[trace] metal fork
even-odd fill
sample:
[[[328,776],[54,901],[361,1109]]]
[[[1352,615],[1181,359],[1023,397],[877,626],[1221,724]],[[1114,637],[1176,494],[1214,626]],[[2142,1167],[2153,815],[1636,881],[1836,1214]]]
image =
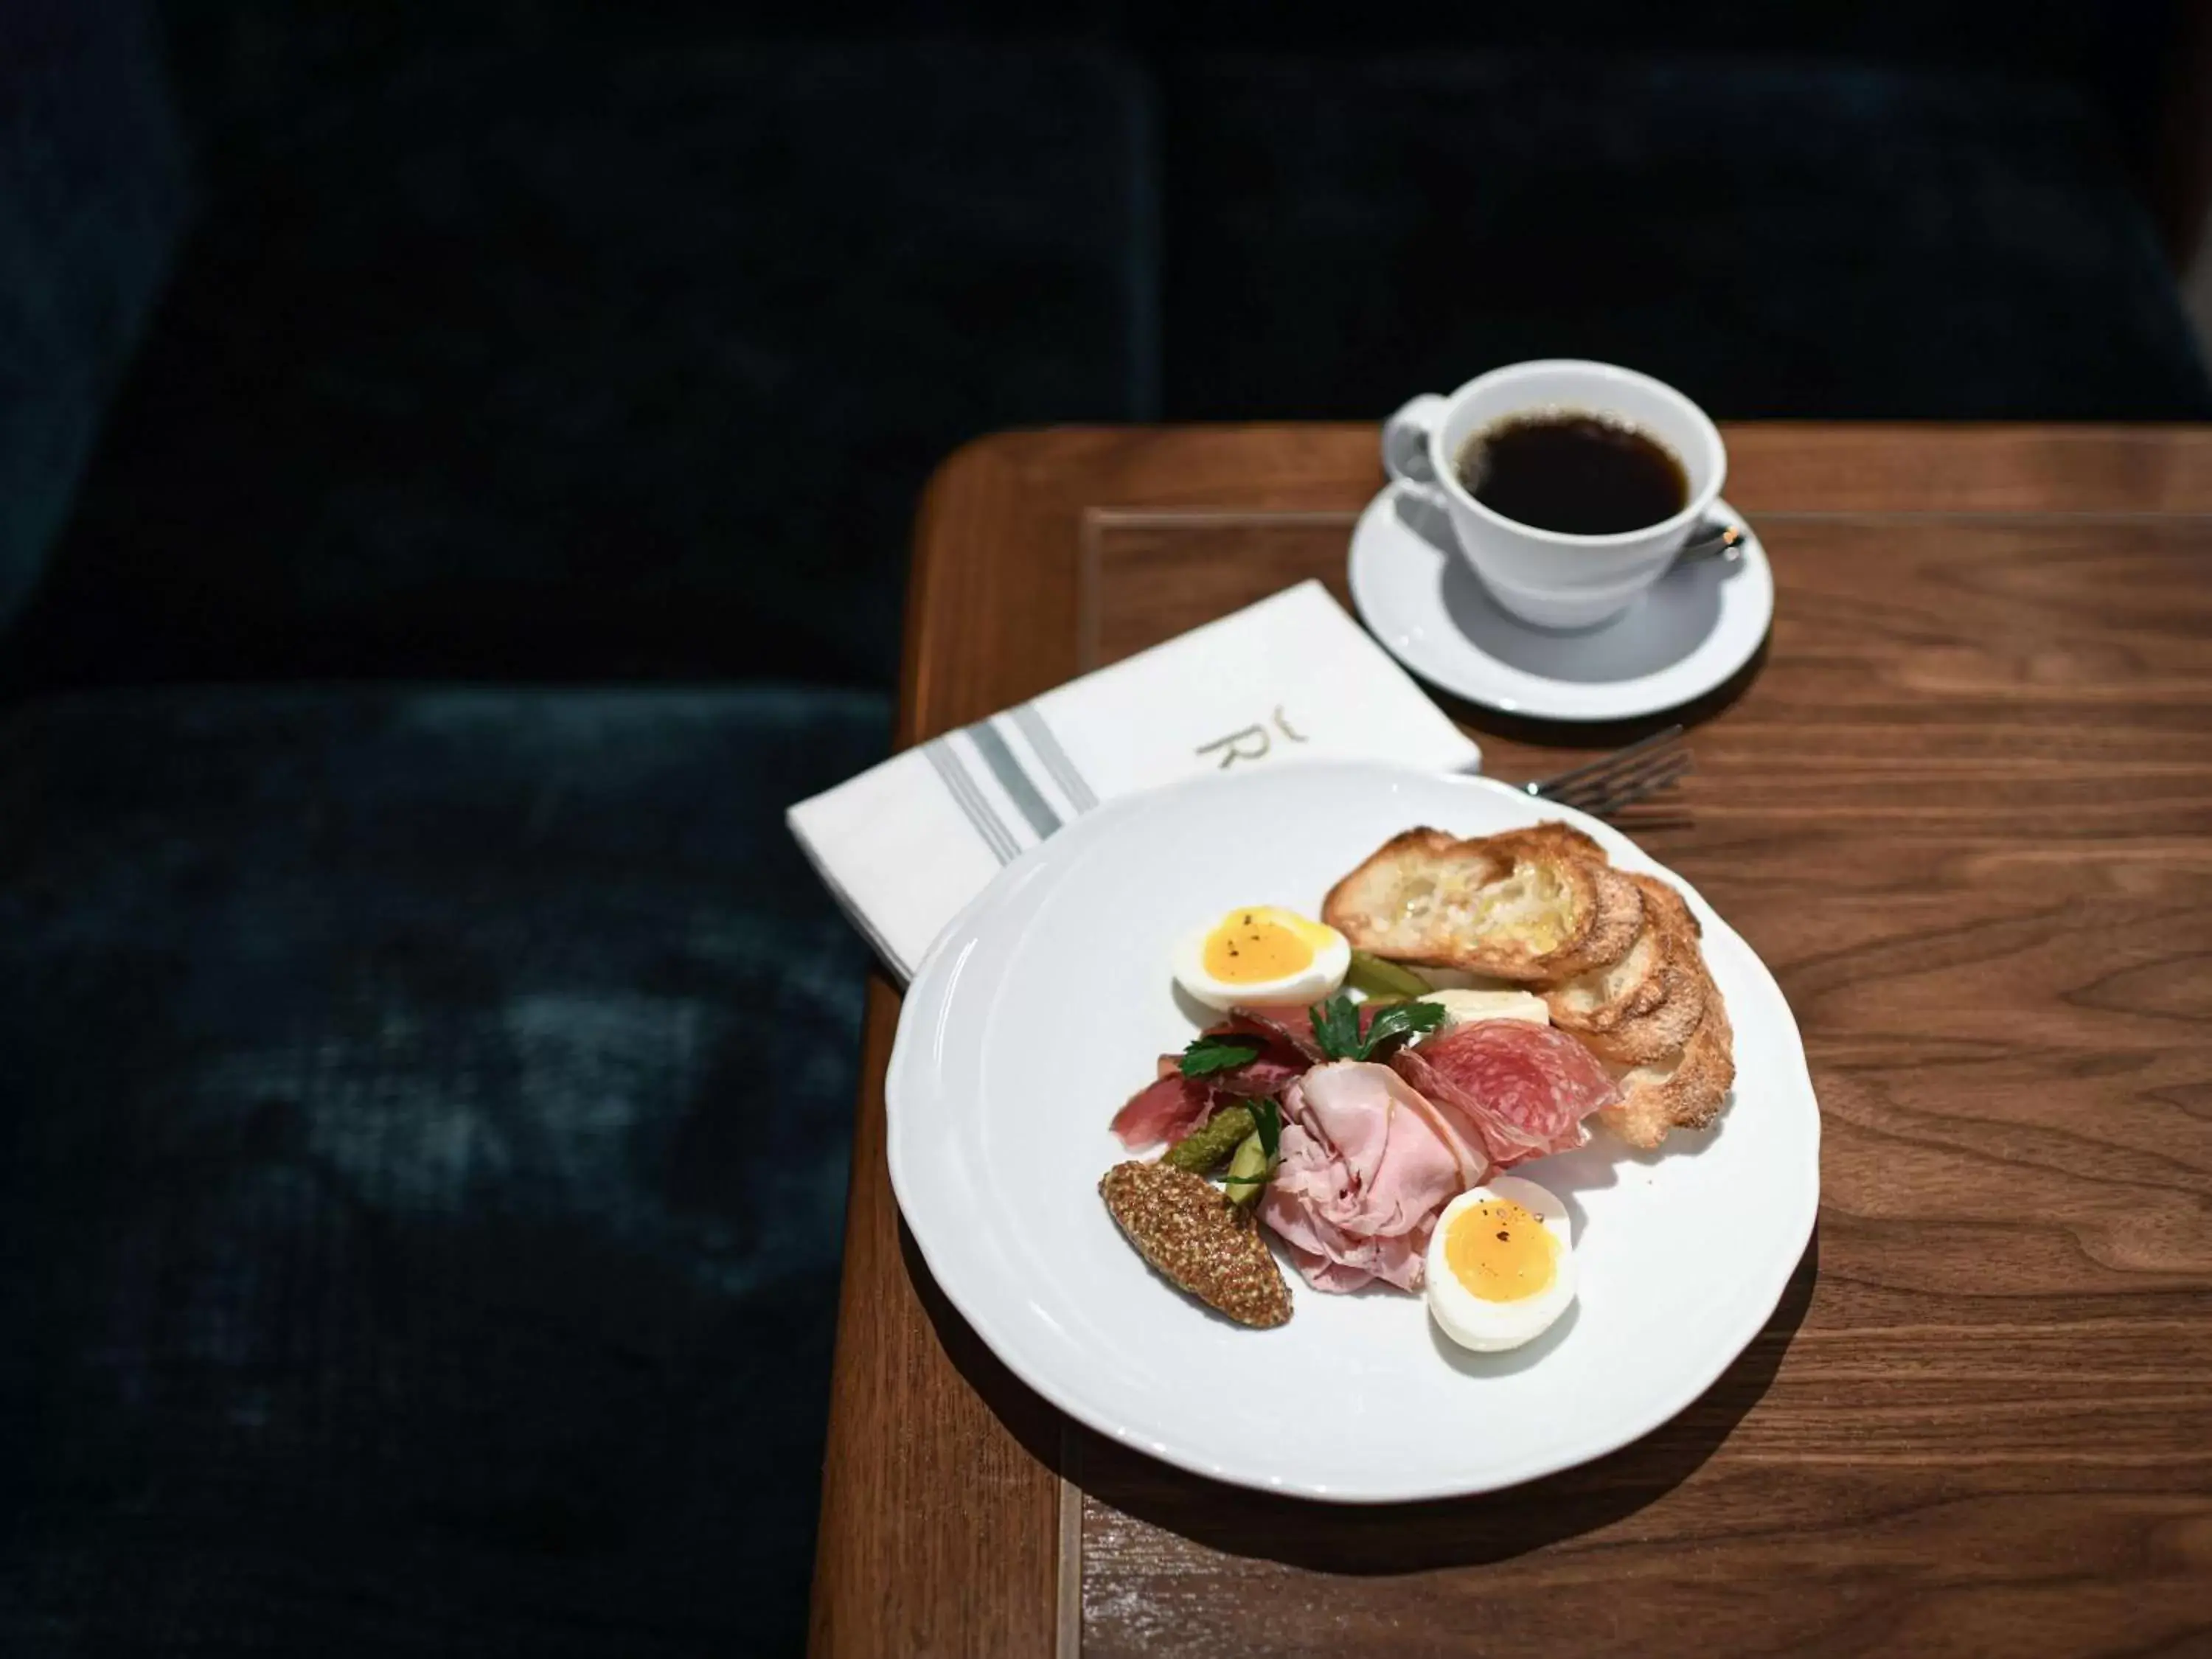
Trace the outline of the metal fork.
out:
[[[1531,798],[1557,802],[1602,817],[1675,783],[1692,769],[1692,756],[1680,742],[1685,728],[1675,724],[1623,748],[1563,773],[1519,786]]]

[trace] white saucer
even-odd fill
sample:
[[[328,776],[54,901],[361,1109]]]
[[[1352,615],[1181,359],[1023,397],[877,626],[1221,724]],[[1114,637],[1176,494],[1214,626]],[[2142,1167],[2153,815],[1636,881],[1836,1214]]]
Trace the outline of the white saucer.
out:
[[[1677,566],[1622,614],[1594,628],[1571,631],[1539,629],[1498,608],[1457,550],[1444,514],[1419,495],[1393,483],[1372,501],[1355,526],[1350,551],[1349,584],[1359,616],[1384,646],[1424,680],[1468,701],[1514,714],[1553,720],[1589,721],[1636,718],[1674,708],[1723,684],[1755,653],[1772,620],[1774,599],[1771,567],[1754,531],[1737,558]],[[1745,524],[1724,502],[1716,502],[1715,515]]]

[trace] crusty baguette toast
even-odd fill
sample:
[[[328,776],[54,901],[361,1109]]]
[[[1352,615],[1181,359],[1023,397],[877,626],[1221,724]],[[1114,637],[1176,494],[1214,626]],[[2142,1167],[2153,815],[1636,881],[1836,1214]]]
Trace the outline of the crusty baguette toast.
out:
[[[1721,1112],[1734,1083],[1733,1032],[1723,1002],[1704,963],[1698,920],[1675,889],[1653,878],[1614,870],[1595,840],[1555,821],[1484,838],[1459,840],[1435,829],[1414,829],[1393,838],[1329,891],[1322,915],[1356,947],[1398,962],[1528,986],[1544,999],[1554,1023],[1582,1041],[1617,1077],[1624,1098],[1600,1115],[1613,1132],[1638,1148],[1656,1148],[1672,1127],[1705,1127]]]
[[[1705,977],[1700,965],[1698,922],[1679,895],[1664,883],[1642,874],[1624,877],[1637,887],[1643,901],[1641,929],[1630,948],[1614,962],[1549,986],[1541,991],[1555,1024],[1576,1035],[1602,1059],[1627,1066],[1649,1065],[1683,1048],[1703,1019]]]
[[[1643,927],[1643,900],[1631,877],[1613,869],[1602,848],[1583,832],[1554,821],[1488,837],[1480,845],[1520,863],[1549,864],[1575,870],[1591,882],[1591,906],[1586,927],[1572,945],[1564,945],[1546,959],[1543,975],[1547,980],[1575,975],[1615,962],[1629,950]]]
[[[1643,896],[1631,878],[1603,861],[1585,866],[1593,885],[1595,898],[1589,927],[1576,946],[1555,952],[1545,968],[1547,980],[1571,977],[1607,966],[1626,954],[1644,928]]]
[[[1593,837],[1561,820],[1546,820],[1521,830],[1504,831],[1480,840],[1481,843],[1500,851],[1524,849],[1554,853],[1561,856],[1578,856],[1602,863],[1610,861],[1605,850]]]
[[[1671,1128],[1704,1129],[1717,1117],[1734,1083],[1733,1032],[1722,995],[1701,967],[1703,1018],[1681,1049],[1656,1061],[1622,1070],[1617,1079],[1623,1099],[1600,1112],[1601,1121],[1628,1144],[1647,1151],[1660,1146]]]
[[[1332,889],[1323,905],[1322,918],[1357,947],[1394,960],[1530,982],[1574,974],[1613,960],[1628,950],[1642,926],[1642,896],[1632,882],[1612,869],[1594,842],[1562,823],[1547,823],[1486,838],[1461,841],[1432,829],[1415,829],[1392,838]]]

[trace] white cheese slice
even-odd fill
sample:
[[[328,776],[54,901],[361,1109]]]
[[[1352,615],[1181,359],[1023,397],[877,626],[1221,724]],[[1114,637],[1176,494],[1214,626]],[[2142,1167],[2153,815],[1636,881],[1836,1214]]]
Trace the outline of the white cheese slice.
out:
[[[1503,1018],[1523,1020],[1549,1025],[1548,1009],[1541,999],[1526,991],[1453,988],[1432,992],[1418,1000],[1440,1005],[1445,1009],[1445,1018],[1438,1031],[1476,1021]]]

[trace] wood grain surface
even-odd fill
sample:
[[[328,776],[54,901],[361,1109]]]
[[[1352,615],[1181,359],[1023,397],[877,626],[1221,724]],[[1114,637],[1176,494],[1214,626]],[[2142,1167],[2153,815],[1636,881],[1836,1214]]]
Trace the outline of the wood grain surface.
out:
[[[1648,1438],[1586,1468],[1482,1499],[1369,1510],[1263,1499],[1182,1475],[1072,1428],[1005,1373],[944,1303],[902,1234],[883,1166],[881,1079],[897,1010],[888,986],[872,995],[815,1603],[817,1654],[1863,1653],[2212,1653],[2212,434],[2156,428],[1731,428],[1731,501],[1756,520],[1777,571],[1778,622],[1762,657],[1692,714],[1698,773],[1679,797],[1625,825],[1709,896],[1775,969],[1802,1026],[1826,1123],[1820,1231],[1767,1330],[1698,1405]],[[1378,483],[1371,428],[1312,427],[1015,434],[969,447],[939,472],[918,529],[901,736],[908,741],[964,722],[1310,574],[1340,586],[1351,519]],[[1546,729],[1458,708],[1498,775],[1519,779],[1640,728]]]

